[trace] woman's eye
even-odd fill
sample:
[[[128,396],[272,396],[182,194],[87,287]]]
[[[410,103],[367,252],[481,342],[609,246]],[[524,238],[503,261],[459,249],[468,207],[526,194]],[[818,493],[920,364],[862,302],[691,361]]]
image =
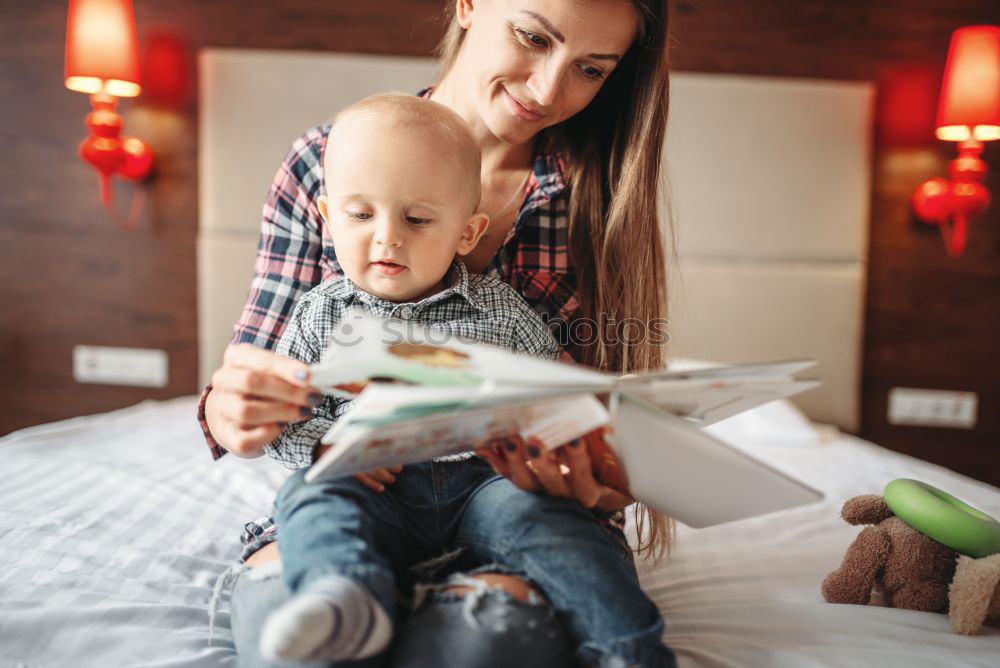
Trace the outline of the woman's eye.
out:
[[[604,76],[604,72],[597,68],[590,66],[584,66],[581,68],[585,77],[592,79],[602,79]]]
[[[351,211],[347,212],[348,217],[355,220],[364,221],[371,219],[372,215],[371,213],[363,212]]]
[[[514,28],[514,31],[522,42],[534,47],[545,47],[547,44],[547,40],[543,37],[537,34],[518,28]]]
[[[429,223],[431,219],[427,218],[422,218],[414,216],[407,216],[406,219],[409,223],[416,225],[423,225]]]

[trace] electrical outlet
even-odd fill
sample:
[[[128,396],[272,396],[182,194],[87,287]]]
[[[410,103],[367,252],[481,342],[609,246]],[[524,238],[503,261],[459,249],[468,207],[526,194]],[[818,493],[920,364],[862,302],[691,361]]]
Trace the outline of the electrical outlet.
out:
[[[889,391],[888,419],[889,423],[895,425],[928,426],[973,429],[976,423],[977,403],[977,395],[972,392],[935,390],[895,387]]]
[[[151,349],[87,346],[77,345],[73,351],[73,371],[76,382],[149,387],[166,387],[168,380],[168,357],[166,351]]]

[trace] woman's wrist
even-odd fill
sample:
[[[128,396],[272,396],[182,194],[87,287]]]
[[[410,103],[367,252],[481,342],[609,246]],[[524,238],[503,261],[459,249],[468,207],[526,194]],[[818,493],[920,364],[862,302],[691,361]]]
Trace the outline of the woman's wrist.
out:
[[[635,499],[607,487],[606,493],[602,495],[594,507],[605,512],[614,512],[625,508],[634,503]]]
[[[217,431],[216,416],[216,407],[215,402],[218,393],[213,391],[213,386],[207,386],[203,402],[203,429],[207,438],[219,446],[225,448],[225,445],[220,442],[216,436]]]
[[[263,445],[257,447],[253,446],[241,447],[220,440],[220,435],[226,432],[223,422],[224,418],[218,414],[218,406],[216,402],[220,396],[219,391],[209,386],[204,403],[204,420],[203,429],[210,442],[230,453],[242,458],[257,458],[264,454]]]
[[[215,409],[214,404],[216,393],[213,392],[213,387],[210,383],[204,390],[200,398],[198,408],[198,419],[205,438],[210,447],[219,453],[216,457],[224,451],[228,451],[218,440],[215,436],[213,426]]]

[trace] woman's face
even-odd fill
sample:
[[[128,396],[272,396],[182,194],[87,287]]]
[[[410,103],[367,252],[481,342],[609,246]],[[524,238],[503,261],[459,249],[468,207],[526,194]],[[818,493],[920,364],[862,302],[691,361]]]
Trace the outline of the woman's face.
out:
[[[466,0],[458,2],[458,22],[468,31],[455,69],[463,86],[475,95],[475,104],[479,117],[492,134],[506,143],[518,144],[528,141],[539,131],[569,118],[587,106],[633,42],[640,21],[631,0]]]

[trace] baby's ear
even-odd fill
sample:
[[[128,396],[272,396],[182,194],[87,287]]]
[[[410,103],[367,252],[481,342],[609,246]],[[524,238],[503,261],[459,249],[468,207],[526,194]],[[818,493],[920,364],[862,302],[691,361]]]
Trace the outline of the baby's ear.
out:
[[[488,215],[484,213],[474,213],[467,222],[463,230],[456,250],[459,255],[465,255],[469,253],[474,249],[486,231],[490,223]]]
[[[328,208],[327,199],[325,195],[320,195],[317,199],[317,205],[321,215],[325,222],[329,222]]]

